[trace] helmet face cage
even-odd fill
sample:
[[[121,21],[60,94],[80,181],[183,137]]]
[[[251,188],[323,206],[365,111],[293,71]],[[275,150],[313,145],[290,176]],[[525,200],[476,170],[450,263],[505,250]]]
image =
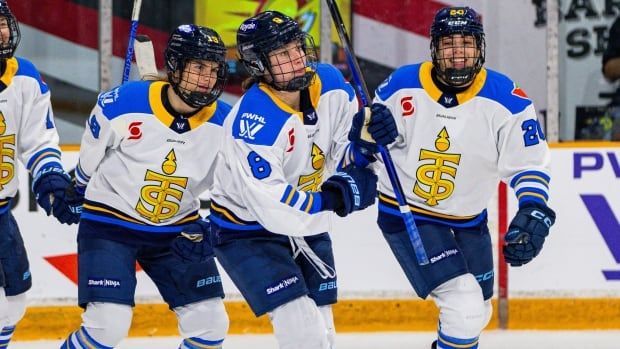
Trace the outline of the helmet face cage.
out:
[[[175,30],[171,36],[164,54],[168,73],[168,79],[176,94],[188,105],[195,108],[200,108],[211,104],[222,94],[228,77],[228,68],[226,62],[226,47],[217,33],[211,29],[194,25],[182,25]]]
[[[261,59],[266,67],[271,78],[266,82],[278,90],[289,91],[298,91],[307,88],[312,82],[315,76],[316,69],[318,62],[318,58],[315,45],[311,36],[305,33],[301,33],[299,37],[281,47],[274,50],[269,53],[261,55]],[[303,63],[303,73],[296,72],[296,68]]]
[[[6,24],[9,30],[9,38],[2,37],[2,44],[0,44],[0,59],[7,59],[13,57],[21,38],[18,22],[10,10],[6,1],[0,0],[0,28],[4,27],[4,25],[1,21],[2,18],[6,19]]]
[[[468,7],[454,7],[441,9],[436,15],[431,28],[431,54],[434,67],[439,77],[448,84],[456,87],[467,85],[473,80],[484,64],[485,58],[485,41],[483,27],[479,15],[472,9]],[[463,62],[464,66],[454,67],[455,60]],[[468,43],[473,36],[475,46],[471,47]],[[473,48],[474,55],[468,56],[468,51],[472,53]],[[445,47],[440,44],[445,39]],[[446,37],[452,37],[446,41]]]
[[[298,91],[304,89],[310,85],[314,79],[318,60],[316,46],[311,36],[300,29],[298,23],[291,18],[276,11],[267,11],[245,21],[240,27],[237,33],[237,46],[240,56],[240,60],[251,76],[271,86],[277,90],[288,91]]]

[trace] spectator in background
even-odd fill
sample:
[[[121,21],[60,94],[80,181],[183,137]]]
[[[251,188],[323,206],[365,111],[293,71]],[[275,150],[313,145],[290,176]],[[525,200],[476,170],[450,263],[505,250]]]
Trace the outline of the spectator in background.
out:
[[[602,59],[602,66],[603,76],[611,82],[617,82],[620,78],[620,16],[613,23],[610,29],[608,43]],[[613,121],[613,126],[610,139],[613,140],[620,140],[620,88],[618,88],[612,97],[612,99],[608,107],[608,115]]]

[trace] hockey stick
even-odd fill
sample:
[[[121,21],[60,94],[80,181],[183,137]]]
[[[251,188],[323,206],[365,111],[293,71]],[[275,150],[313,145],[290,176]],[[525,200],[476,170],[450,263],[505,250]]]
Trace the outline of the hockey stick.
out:
[[[141,5],[142,0],[134,0],[133,8],[132,12],[131,25],[129,34],[127,50],[125,59],[125,63],[123,71],[122,84],[128,81],[131,68],[131,63],[134,50],[134,40],[137,32],[138,22]]]
[[[135,58],[139,74],[141,80],[148,80],[159,79],[159,73],[156,66],[153,44],[150,38],[146,35],[137,35],[135,39],[135,45],[134,50]]]
[[[399,206],[399,210],[403,219],[419,265],[427,265],[429,261],[411,211],[405,200],[405,196],[395,168],[389,152],[386,148],[379,146],[380,152]],[[325,0],[328,6],[337,31],[341,42],[345,51],[347,61],[352,73],[354,82],[362,101],[364,108],[370,105],[370,96],[360,68],[354,53],[339,10],[335,0]]]

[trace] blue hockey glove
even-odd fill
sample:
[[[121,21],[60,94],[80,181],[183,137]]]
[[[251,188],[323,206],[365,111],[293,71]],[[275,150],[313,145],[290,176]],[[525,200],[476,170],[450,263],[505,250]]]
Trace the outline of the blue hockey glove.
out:
[[[368,108],[363,108],[354,115],[352,126],[348,135],[348,139],[355,144],[363,155],[368,156],[379,152],[378,146],[385,146],[395,141],[398,135],[397,127],[394,119],[388,108],[381,104],[375,103],[370,108],[370,120],[368,124],[364,125],[366,115]],[[373,140],[370,140],[363,136],[363,131],[365,127]]]
[[[549,232],[550,227],[555,223],[555,212],[546,206],[531,203],[523,205],[519,210],[510,224],[509,229],[504,238],[506,243],[503,248],[504,260],[512,266],[520,266],[529,262],[538,255]]]
[[[53,215],[60,223],[70,225],[79,222],[79,213],[73,212],[67,199],[75,205],[80,201],[70,195],[68,198],[66,193],[74,187],[69,176],[62,168],[56,167],[50,167],[42,170],[36,175],[33,181],[32,189],[37,202],[41,208],[43,208],[47,215]]]
[[[214,257],[214,253],[210,239],[210,221],[206,219],[200,219],[195,222],[188,224],[182,233],[173,240],[171,246],[173,254],[185,263],[203,263]]]
[[[355,211],[361,210],[373,204],[377,194],[377,177],[372,170],[349,165],[326,180],[321,187],[321,194],[323,205],[323,209],[333,211],[340,216],[344,217]]]

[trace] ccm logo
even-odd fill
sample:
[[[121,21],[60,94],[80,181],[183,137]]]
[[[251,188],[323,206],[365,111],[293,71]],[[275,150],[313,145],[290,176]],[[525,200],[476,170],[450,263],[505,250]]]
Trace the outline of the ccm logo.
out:
[[[134,140],[139,139],[142,137],[142,133],[140,127],[141,124],[142,126],[142,122],[131,122],[128,127],[129,135],[128,139],[130,140]]]
[[[402,98],[400,102],[401,104],[402,112],[402,116],[405,117],[411,116],[415,112],[415,108],[413,102],[413,97],[411,96],[407,96]]]

